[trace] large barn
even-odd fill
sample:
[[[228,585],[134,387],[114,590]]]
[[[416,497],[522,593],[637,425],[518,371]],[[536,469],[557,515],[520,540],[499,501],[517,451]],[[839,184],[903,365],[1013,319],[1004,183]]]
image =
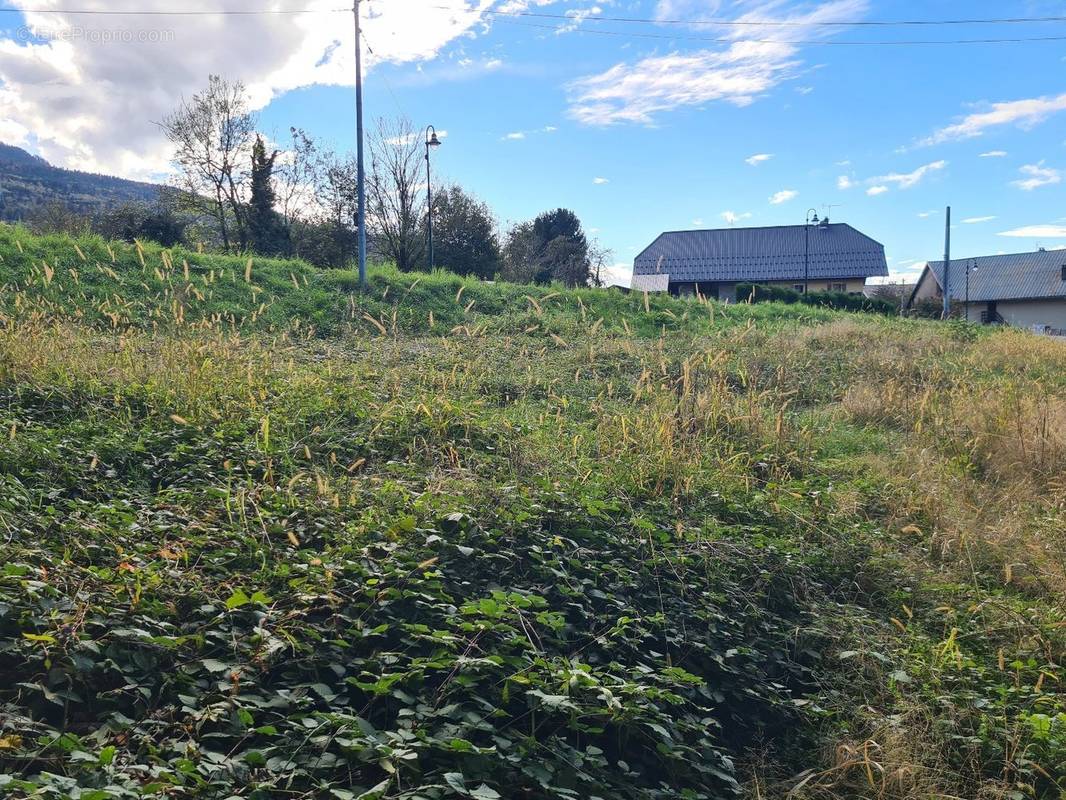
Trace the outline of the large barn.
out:
[[[799,291],[835,291],[862,294],[867,278],[888,275],[884,246],[847,224],[823,222],[808,226],[802,225],[663,232],[635,258],[632,285],[634,290],[667,291],[673,294],[699,294],[729,302],[734,299],[736,284],[741,283],[782,286]]]

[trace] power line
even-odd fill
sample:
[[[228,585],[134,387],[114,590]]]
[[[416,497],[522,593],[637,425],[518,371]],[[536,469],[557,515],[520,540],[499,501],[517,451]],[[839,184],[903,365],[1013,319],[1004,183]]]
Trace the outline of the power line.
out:
[[[733,44],[738,43],[779,44],[802,46],[906,46],[984,44],[1028,43],[1066,41],[1066,36],[1019,37],[925,40],[834,40],[755,39],[744,36],[738,37],[714,37],[684,36],[627,31],[616,31],[593,28],[574,29],[567,25],[552,25],[536,23],[526,23],[515,20],[497,20],[505,24],[556,31],[573,32],[596,35],[678,41],[678,40]]]
[[[405,118],[409,118],[400,104],[391,84],[386,75],[382,72],[379,76],[383,81],[391,98],[399,113],[400,117]],[[372,55],[376,55],[366,35],[365,31],[361,32],[363,43],[367,50]]]
[[[841,21],[753,20],[712,18],[688,20],[595,15],[579,18],[573,15],[528,11],[508,11],[484,9],[480,13],[500,17],[519,17],[553,19],[569,22],[609,22],[652,25],[663,25],[751,27],[794,27],[803,28],[826,27],[877,27],[987,25],[1066,23],[1065,16],[914,20],[861,20]],[[96,16],[246,16],[350,13],[351,8],[251,9],[176,10],[126,10],[67,8],[18,8],[0,7],[0,13],[91,15]],[[456,10],[447,6],[437,5],[430,8],[449,11]]]
[[[607,16],[599,15],[581,16],[543,12],[521,11],[482,10],[484,14],[496,16],[527,17],[564,20],[571,23],[590,21],[659,25],[762,27],[882,27],[905,26],[974,25],[1065,23],[1066,16],[957,19],[907,20],[804,21],[794,20],[729,20],[714,18],[689,20]],[[440,10],[452,10],[445,6],[433,6]]]
[[[29,9],[4,7],[0,9],[0,13],[45,14],[56,14],[102,16],[252,16],[351,13],[351,8],[317,9],[306,8],[302,9],[260,9],[244,10],[228,9],[206,10],[109,10],[87,9]]]

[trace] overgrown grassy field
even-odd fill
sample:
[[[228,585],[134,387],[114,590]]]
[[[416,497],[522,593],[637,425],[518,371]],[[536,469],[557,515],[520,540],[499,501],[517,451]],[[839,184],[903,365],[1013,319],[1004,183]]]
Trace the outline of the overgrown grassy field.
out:
[[[1026,334],[778,306],[729,306],[596,290],[566,291],[375,271],[367,295],[354,293],[350,274],[323,274],[301,265],[47,238],[0,226],[0,794],[55,798],[195,797],[478,798],[1060,798],[1066,790],[1066,718],[1062,666],[1066,642],[1066,345]]]

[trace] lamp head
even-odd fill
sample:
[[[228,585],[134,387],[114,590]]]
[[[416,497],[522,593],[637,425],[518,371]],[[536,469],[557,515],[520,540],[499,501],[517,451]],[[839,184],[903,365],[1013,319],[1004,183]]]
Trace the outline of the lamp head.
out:
[[[436,147],[440,146],[441,142],[438,138],[437,134],[434,129],[429,139],[426,141],[427,146]]]

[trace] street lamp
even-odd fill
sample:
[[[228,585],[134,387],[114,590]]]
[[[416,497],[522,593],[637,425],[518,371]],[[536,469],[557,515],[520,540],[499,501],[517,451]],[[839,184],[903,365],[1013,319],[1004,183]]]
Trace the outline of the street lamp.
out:
[[[975,260],[971,260],[971,264],[967,266],[965,273],[965,319],[969,322],[969,292],[970,274],[977,271],[977,266]]]
[[[817,216],[816,209],[812,208],[807,211],[805,222],[805,250],[804,273],[804,295],[809,294],[809,238],[810,226],[813,224],[817,225],[820,221]]]
[[[431,273],[434,267],[433,244],[432,215],[432,196],[430,170],[430,148],[440,146],[440,141],[433,125],[428,125],[426,129],[425,154],[427,177],[427,204],[428,208],[427,215],[428,247],[428,268]]]

